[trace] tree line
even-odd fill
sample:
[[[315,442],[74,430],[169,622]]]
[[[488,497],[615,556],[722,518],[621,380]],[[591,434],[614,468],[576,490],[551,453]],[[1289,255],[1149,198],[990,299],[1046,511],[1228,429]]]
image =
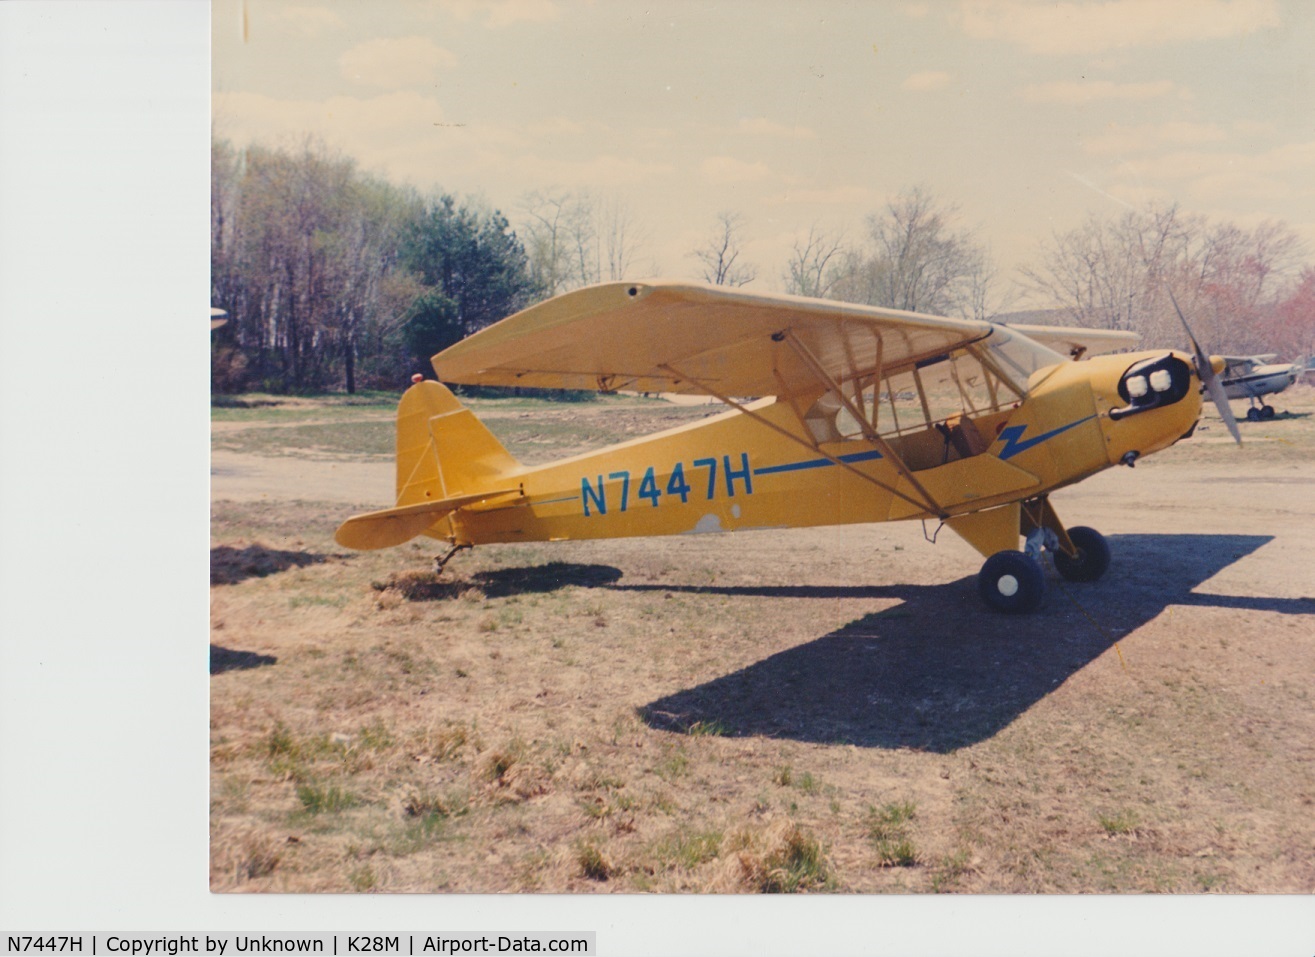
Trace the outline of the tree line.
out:
[[[230,321],[216,333],[211,380],[216,391],[298,392],[394,385],[413,371],[423,371],[432,353],[542,297],[524,248],[502,213],[440,193],[425,195],[360,172],[352,160],[309,142],[296,152],[255,146],[239,151],[224,141],[212,144],[211,248],[212,303],[228,312]]]
[[[1315,267],[1304,261],[1308,251],[1295,232],[1285,224],[1267,221],[1250,230],[1183,211],[1175,204],[1153,204],[1112,217],[1092,215],[1078,227],[1040,240],[1034,261],[1020,268],[1011,288],[1001,295],[988,250],[971,232],[956,228],[956,209],[939,203],[920,188],[892,198],[884,211],[868,217],[862,238],[853,244],[815,229],[795,245],[783,280],[791,292],[942,315],[994,320],[1010,304],[1030,303],[1051,324],[1136,331],[1147,344],[1182,344],[1184,336],[1174,300],[1189,320],[1198,339],[1218,354],[1282,353],[1292,357],[1315,355]]]
[[[351,159],[309,139],[293,150],[254,146],[239,150],[217,139],[212,144],[211,248],[212,304],[228,310],[230,321],[213,335],[212,384],[217,392],[393,388],[414,372],[430,372],[428,357],[467,335],[548,296],[600,281],[653,273],[652,265],[639,265],[647,238],[624,203],[566,190],[534,191],[521,199],[518,231],[501,211],[439,191],[423,193],[362,172]],[[1179,344],[1183,334],[1168,294],[1171,289],[1202,342],[1215,352],[1315,355],[1315,272],[1297,235],[1285,224],[1268,222],[1249,230],[1160,204],[1087,221],[1039,241],[1034,258],[1005,289],[985,244],[959,223],[959,210],[917,187],[894,197],[853,232],[812,228],[795,243],[778,280],[786,292],[927,313],[988,319],[1023,301],[1045,310],[1053,323],[1138,331],[1147,343]],[[744,257],[745,218],[728,210],[718,215],[704,242],[687,253],[692,272],[709,282],[740,287],[759,278],[759,268]]]

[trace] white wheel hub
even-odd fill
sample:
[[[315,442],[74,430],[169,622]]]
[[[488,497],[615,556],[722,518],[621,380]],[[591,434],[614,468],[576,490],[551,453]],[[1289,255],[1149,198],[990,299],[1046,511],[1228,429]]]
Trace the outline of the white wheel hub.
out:
[[[1007,597],[1011,597],[1017,594],[1019,590],[1019,581],[1014,575],[1002,575],[997,582],[997,590],[1003,595]]]

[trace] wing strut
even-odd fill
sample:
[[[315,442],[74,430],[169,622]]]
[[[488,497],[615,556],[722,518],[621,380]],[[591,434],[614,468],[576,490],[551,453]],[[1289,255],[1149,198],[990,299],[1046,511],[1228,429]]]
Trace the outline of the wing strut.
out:
[[[678,380],[691,383],[709,395],[802,446],[820,455],[857,476],[898,497],[921,511],[928,508],[928,502],[918,501],[895,488],[856,468],[851,464],[760,415],[753,410],[714,389],[701,380],[688,376],[668,364],[662,364],[657,367],[670,374]],[[890,450],[889,456],[898,469],[903,470],[903,462]],[[940,517],[945,517],[937,505],[929,508]],[[884,456],[890,447],[882,442]]]
[[[899,473],[917,492],[924,501],[918,502],[901,494],[909,502],[926,508],[943,519],[947,515],[889,444],[873,428],[865,416],[844,393],[841,387],[828,373],[812,353],[790,330],[785,330],[784,339],[815,376],[851,414],[857,421],[866,439],[876,445],[883,455],[888,458]]]

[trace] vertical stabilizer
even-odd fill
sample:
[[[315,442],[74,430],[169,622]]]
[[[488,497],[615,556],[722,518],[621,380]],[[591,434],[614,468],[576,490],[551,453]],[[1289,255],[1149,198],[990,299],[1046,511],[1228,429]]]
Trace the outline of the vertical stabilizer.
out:
[[[436,381],[427,380],[415,384],[405,392],[398,406],[396,432],[397,506],[477,494],[505,484],[507,474],[520,469],[521,465],[473,414],[444,386]]]

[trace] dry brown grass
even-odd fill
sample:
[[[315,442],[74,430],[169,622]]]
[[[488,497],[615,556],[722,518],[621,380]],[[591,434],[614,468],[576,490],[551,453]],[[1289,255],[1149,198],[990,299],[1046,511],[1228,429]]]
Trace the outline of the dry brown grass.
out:
[[[876,892],[1315,892],[1315,601],[1308,551],[1315,534],[1310,418],[1291,418],[1292,429],[1224,461],[1222,447],[1181,445],[1154,468],[1109,472],[1056,498],[1061,516],[1111,533],[1117,563],[1102,583],[1053,589],[1040,613],[1023,620],[986,615],[973,597],[978,557],[947,534],[931,549],[917,526],[900,525],[657,540],[490,547],[459,556],[439,579],[427,545],[347,555],[330,538],[350,506],[298,501],[297,469],[266,501],[227,501],[217,481],[211,540],[220,570],[212,585],[211,886],[217,891]],[[1283,405],[1308,416],[1315,401],[1300,394]]]

